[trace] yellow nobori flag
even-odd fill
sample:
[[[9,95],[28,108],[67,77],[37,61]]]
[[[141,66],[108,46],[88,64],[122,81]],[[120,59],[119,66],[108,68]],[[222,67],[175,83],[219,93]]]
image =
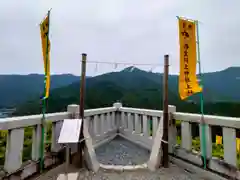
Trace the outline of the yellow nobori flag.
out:
[[[45,98],[47,98],[49,97],[50,81],[50,48],[49,31],[49,14],[43,21],[40,25],[41,36],[42,44],[42,49],[44,65],[45,75],[45,95],[44,93]]]
[[[180,54],[180,65],[179,86],[179,94],[181,99],[184,99],[194,94],[202,91],[202,88],[199,86],[196,73],[197,58],[196,43],[196,23],[193,21],[191,21],[179,18],[179,34]]]
[[[221,145],[222,143],[222,136],[216,136],[216,145]]]
[[[240,152],[240,138],[236,138],[237,153],[238,152]]]

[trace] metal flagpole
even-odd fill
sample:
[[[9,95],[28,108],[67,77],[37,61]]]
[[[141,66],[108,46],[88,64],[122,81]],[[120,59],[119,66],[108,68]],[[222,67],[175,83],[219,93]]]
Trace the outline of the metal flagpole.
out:
[[[45,97],[46,95],[46,91],[47,91],[46,87],[47,83],[47,79],[48,63],[48,48],[49,34],[50,18],[50,9],[48,12],[48,29],[46,43],[47,41],[46,50],[46,62],[45,69],[44,86],[44,97],[42,99],[42,111],[41,128],[41,137],[40,154],[40,171],[42,172],[44,168],[44,146],[45,130],[45,120],[46,106],[46,102],[47,98]]]
[[[207,168],[206,149],[206,140],[205,131],[206,133],[205,126],[206,128],[204,117],[204,106],[203,89],[203,81],[201,69],[200,51],[200,47],[199,32],[199,26],[198,21],[194,21],[196,22],[196,27],[197,33],[196,31],[197,43],[197,52],[198,64],[199,70],[200,84],[202,88],[202,91],[200,92],[201,104],[201,128],[202,150],[202,154],[204,162],[204,166],[205,170]]]

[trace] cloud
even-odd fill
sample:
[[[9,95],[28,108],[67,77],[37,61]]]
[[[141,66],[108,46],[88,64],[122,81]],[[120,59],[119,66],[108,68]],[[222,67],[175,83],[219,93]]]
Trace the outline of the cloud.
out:
[[[229,1],[219,0],[198,0],[194,1],[188,0],[171,0],[165,1],[153,0],[149,1],[143,0],[103,0],[99,1],[95,0],[86,1],[78,0],[71,0],[67,1],[61,0],[43,0],[35,2],[28,0],[9,0],[0,2],[0,50],[1,60],[0,73],[19,73],[23,74],[32,73],[43,73],[43,66],[41,50],[40,34],[38,25],[46,14],[48,9],[52,8],[51,17],[51,31],[50,36],[52,44],[51,55],[51,73],[69,73],[80,74],[80,65],[81,53],[86,52],[90,61],[125,62],[159,64],[163,63],[163,57],[166,53],[170,54],[170,72],[176,74],[179,70],[179,64],[177,15],[200,20],[200,37],[201,59],[204,72],[220,70],[232,66],[240,66],[240,61],[238,55],[240,44],[239,30],[240,28],[240,13],[238,9],[240,6],[240,1],[236,0]],[[114,70],[114,65],[100,64],[96,69],[96,65],[89,63],[87,66],[87,75],[93,75]],[[162,72],[163,67],[155,67],[154,70]],[[153,67],[148,66],[144,67],[139,67],[143,69],[149,70]],[[118,70],[125,67],[119,65]]]

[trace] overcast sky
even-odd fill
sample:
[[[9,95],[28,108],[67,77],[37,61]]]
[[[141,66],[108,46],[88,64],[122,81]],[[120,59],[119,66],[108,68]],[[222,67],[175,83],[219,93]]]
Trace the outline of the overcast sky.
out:
[[[175,74],[179,72],[178,26],[176,16],[183,16],[199,20],[200,22],[200,37],[201,59],[204,72],[221,70],[230,66],[240,66],[240,13],[239,9],[240,5],[240,0],[154,0],[37,0],[0,0],[0,74],[18,74],[43,73],[43,62],[42,57],[39,24],[46,14],[48,9],[52,7],[50,29],[51,48],[51,73],[56,74],[65,73],[80,74],[80,65],[81,53],[87,52],[89,61],[97,61],[138,63],[162,64],[164,53],[170,54],[170,73]],[[124,65],[118,65],[116,70],[114,65],[102,64],[87,64],[87,75],[94,75],[106,72],[123,69]],[[147,70],[153,69],[156,72],[162,72],[163,67],[139,66],[141,68]]]

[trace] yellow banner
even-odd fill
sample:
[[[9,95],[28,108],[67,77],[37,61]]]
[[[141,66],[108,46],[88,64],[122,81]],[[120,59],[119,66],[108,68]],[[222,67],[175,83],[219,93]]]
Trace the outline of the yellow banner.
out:
[[[222,136],[216,136],[216,145],[221,145],[222,143]]]
[[[238,152],[240,152],[240,138],[236,138],[237,153]]]
[[[222,136],[220,136],[216,135],[216,145],[222,145]],[[240,138],[236,138],[236,144],[237,152],[240,152]]]
[[[49,31],[49,16],[47,16],[40,25],[41,36],[42,44],[42,49],[44,65],[45,75],[45,98],[47,98],[49,97],[50,81],[50,41],[48,37]]]
[[[181,99],[184,99],[194,94],[202,91],[202,88],[199,86],[196,74],[197,55],[196,52],[196,26],[195,22],[186,20],[179,18],[179,34],[180,54],[180,65],[179,86],[179,94]]]

